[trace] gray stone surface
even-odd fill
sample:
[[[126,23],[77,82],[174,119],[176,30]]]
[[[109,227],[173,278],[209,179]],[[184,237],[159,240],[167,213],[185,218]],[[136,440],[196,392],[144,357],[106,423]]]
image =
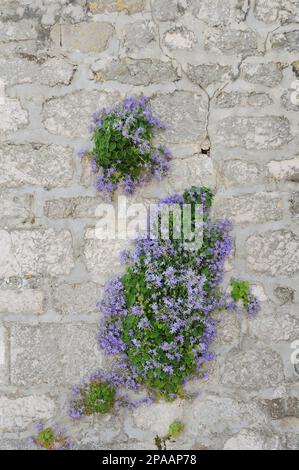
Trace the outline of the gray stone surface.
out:
[[[56,407],[54,401],[46,395],[30,395],[28,396],[12,397],[0,396],[0,421],[2,430],[14,432],[20,430],[26,429],[28,426],[32,426],[32,421],[54,418]]]
[[[55,46],[64,50],[77,50],[84,53],[98,53],[104,50],[108,47],[109,41],[113,36],[115,31],[113,26],[109,23],[105,22],[93,22],[89,23],[69,24],[55,25],[51,31],[51,38]]]
[[[273,62],[265,63],[244,63],[241,69],[241,75],[244,79],[250,83],[260,85],[264,85],[268,87],[274,87],[278,85],[281,81],[283,77],[282,68],[283,68],[282,64],[278,62]]]
[[[89,315],[98,311],[96,305],[99,300],[100,300],[101,294],[99,286],[95,283],[91,282],[83,282],[85,283],[69,284],[53,284],[52,289],[53,309],[63,315]],[[0,295],[1,297],[1,290]]]
[[[291,138],[290,125],[288,119],[283,116],[271,116],[258,117],[251,117],[231,116],[226,118],[219,122],[215,132],[215,142],[219,145],[230,148],[235,147],[242,147],[250,150],[251,149],[261,150],[266,149],[276,149],[289,142]]]
[[[72,157],[73,151],[69,148],[53,145],[42,145],[36,144],[14,145],[6,144],[1,146],[0,153],[0,165],[1,169],[0,180],[0,187],[20,187],[24,185],[39,186],[47,188],[52,188],[64,186],[68,186],[72,178],[74,170],[74,163]]]
[[[69,137],[86,138],[88,135],[88,129],[90,125],[92,112],[102,107],[108,106],[117,99],[116,95],[108,94],[104,92],[94,91],[85,91],[81,90],[69,95],[50,99],[49,101],[45,102],[43,112],[44,124],[46,128],[50,133]]]
[[[93,76],[96,81],[104,82],[108,80],[116,80],[122,83],[136,85],[148,85],[152,83],[160,83],[178,81],[178,75],[170,61],[166,62],[159,61],[157,60],[143,59],[136,60],[127,58],[120,61],[116,59],[112,60],[110,63],[103,65],[100,63],[95,63],[92,67]]]
[[[219,55],[223,54],[226,55],[238,55],[245,57],[252,55],[257,55],[257,38],[256,33],[250,30],[233,29],[225,28],[219,28],[208,31],[206,34],[205,41],[205,48],[211,55],[215,52]]]
[[[160,95],[152,100],[152,106],[156,113],[158,113],[165,122],[170,122],[170,128],[165,131],[162,137],[165,141],[179,143],[199,141],[199,142],[204,140],[206,136],[207,103],[204,96],[200,94],[192,94],[191,92],[177,91],[170,95]]]
[[[1,248],[0,259],[0,277],[6,277],[20,275],[26,276],[41,275],[48,275],[53,276],[61,274],[69,274],[74,265],[73,256],[72,240],[70,232],[64,230],[60,232],[56,232],[51,228],[46,230],[36,230],[32,231],[28,230],[14,231],[10,233],[3,230],[0,231],[0,244]]]
[[[277,230],[268,232],[255,234],[249,237],[247,241],[248,265],[253,271],[267,273],[270,275],[291,276],[298,272],[299,268],[298,261],[299,260],[298,256],[299,239],[293,232],[285,230]]]
[[[221,368],[220,374],[221,376],[221,383],[226,386],[235,387],[242,389],[253,390],[278,386],[284,379],[283,367],[281,359],[279,355],[270,349],[254,347],[256,348],[242,350],[236,349],[230,352]],[[272,367],[268,367],[270,363]]]
[[[38,326],[18,325],[13,325],[11,329],[11,343],[12,347],[11,366],[11,381],[13,385],[29,387],[33,385],[42,384],[61,386],[67,386],[79,382],[81,378],[100,368],[104,365],[103,356],[97,345],[97,330],[96,325],[78,324],[74,325],[54,324],[44,324]]]

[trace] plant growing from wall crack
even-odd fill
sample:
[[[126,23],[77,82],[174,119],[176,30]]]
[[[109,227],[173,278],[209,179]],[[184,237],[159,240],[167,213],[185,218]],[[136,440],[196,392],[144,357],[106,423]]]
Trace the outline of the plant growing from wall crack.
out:
[[[149,99],[143,96],[140,98],[126,97],[123,103],[115,106],[110,109],[103,109],[93,115],[93,121],[91,130],[92,134],[93,147],[90,151],[81,153],[88,156],[90,160],[92,171],[97,174],[96,187],[106,197],[110,195],[120,186],[126,194],[133,194],[137,185],[147,182],[154,177],[160,179],[167,174],[171,157],[171,152],[165,145],[154,146],[153,141],[155,131],[165,129],[165,125],[158,118],[154,116],[149,105]]]

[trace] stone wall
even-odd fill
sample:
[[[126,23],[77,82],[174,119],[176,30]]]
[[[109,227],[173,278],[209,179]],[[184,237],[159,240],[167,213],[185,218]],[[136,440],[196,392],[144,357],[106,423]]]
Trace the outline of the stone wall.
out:
[[[27,448],[33,421],[60,422],[66,425],[80,448],[152,448],[155,434],[165,434],[170,423],[177,417],[185,423],[186,430],[172,448],[231,448],[294,449],[299,447],[299,419],[298,376],[290,360],[292,341],[299,339],[298,307],[299,303],[299,200],[298,107],[291,102],[291,86],[295,78],[292,63],[299,59],[299,4],[298,0],[10,0],[0,0],[0,83],[6,94],[0,97],[0,403],[1,448]],[[201,392],[196,400],[154,405],[110,416],[88,419],[72,424],[65,418],[71,385],[78,382],[80,377],[107,364],[96,344],[98,314],[95,307],[105,280],[118,271],[117,252],[123,244],[119,241],[102,243],[94,237],[95,208],[101,200],[95,193],[87,164],[79,160],[75,153],[88,143],[89,115],[98,107],[113,103],[124,95],[141,93],[151,96],[154,110],[172,126],[162,137],[170,144],[175,156],[169,177],[161,183],[153,183],[138,191],[135,200],[151,200],[196,184],[203,184],[216,190],[215,215],[229,217],[234,223],[235,252],[227,267],[227,277],[237,275],[250,280],[262,303],[262,311],[256,319],[227,314],[215,346],[218,356],[207,382],[193,382],[188,387]]]

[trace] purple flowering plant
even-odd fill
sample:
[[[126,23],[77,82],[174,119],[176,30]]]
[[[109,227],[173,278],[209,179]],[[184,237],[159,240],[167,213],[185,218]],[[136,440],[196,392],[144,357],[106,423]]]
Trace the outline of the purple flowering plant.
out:
[[[46,427],[40,422],[37,422],[35,425],[36,436],[31,439],[33,445],[39,449],[52,450],[71,450],[74,446],[70,439],[66,436],[64,430],[59,428],[57,425]]]
[[[109,198],[118,187],[122,187],[124,194],[134,194],[137,185],[147,182],[154,177],[160,179],[167,174],[169,167],[169,162],[172,156],[170,151],[165,145],[154,146],[153,141],[155,131],[165,129],[165,125],[153,114],[149,104],[149,98],[143,96],[139,98],[126,97],[122,103],[114,106],[110,109],[103,109],[93,114],[93,120],[91,129],[92,135],[93,147],[90,151],[82,154],[89,156],[92,171],[97,174],[96,185],[97,190]]]
[[[192,211],[193,230],[195,223],[194,216],[195,206],[199,204],[203,207],[203,240],[201,246],[187,246],[186,240],[174,238],[171,231],[168,240],[161,237],[157,239],[141,238],[137,240],[133,252],[126,252],[123,258],[127,265],[126,273],[109,281],[106,286],[104,299],[100,304],[103,321],[99,339],[100,345],[108,355],[117,356],[119,367],[130,372],[134,385],[146,384],[156,396],[162,396],[170,400],[184,395],[183,384],[202,369],[203,364],[215,358],[209,348],[216,335],[217,313],[237,308],[237,299],[226,293],[220,287],[224,271],[224,262],[231,252],[233,244],[230,234],[230,223],[225,220],[213,222],[210,217],[210,210],[212,203],[212,194],[210,189],[193,187],[182,195],[175,195],[160,202],[168,205],[190,203]],[[245,302],[245,306],[250,314],[255,314],[259,308],[258,301],[252,296],[249,304]]]

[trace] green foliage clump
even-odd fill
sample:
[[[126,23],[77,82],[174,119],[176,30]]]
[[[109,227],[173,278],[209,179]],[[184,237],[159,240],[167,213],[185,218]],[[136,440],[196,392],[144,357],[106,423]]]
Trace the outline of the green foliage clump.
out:
[[[55,439],[55,435],[53,429],[50,427],[48,427],[39,432],[37,436],[37,440],[41,447],[48,449],[50,449],[53,447]]]
[[[231,292],[231,296],[236,303],[237,301],[242,300],[244,304],[245,307],[247,308],[249,300],[250,287],[248,281],[233,279],[230,283],[232,288]]]
[[[158,450],[167,450],[167,441],[169,441],[180,436],[184,430],[185,426],[183,425],[185,424],[178,420],[174,420],[170,425],[166,436],[162,437],[158,435],[155,436],[154,441],[155,444]]]
[[[112,384],[96,378],[84,384],[84,385],[75,389],[75,397],[72,401],[69,413],[70,417],[74,418],[78,418],[84,415],[101,414],[108,413],[114,405],[115,401],[116,391]]]

